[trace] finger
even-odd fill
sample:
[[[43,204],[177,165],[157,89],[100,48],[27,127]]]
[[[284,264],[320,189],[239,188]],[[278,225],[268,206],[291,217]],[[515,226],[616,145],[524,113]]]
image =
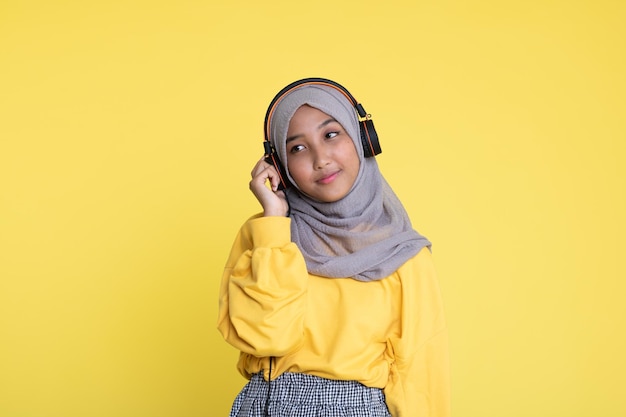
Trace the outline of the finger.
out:
[[[263,158],[257,162],[251,172],[252,177],[256,176],[264,170],[268,168],[272,167],[272,165],[268,164]]]
[[[278,191],[279,187],[281,184],[283,179],[282,178],[280,174],[276,168],[272,166],[271,168],[272,174],[271,179],[271,183],[273,191]]]
[[[264,168],[259,166],[257,172],[253,172],[253,175],[250,184],[261,192],[263,189],[267,189],[267,182],[269,181],[271,188],[272,186],[272,180],[275,175],[272,171],[271,167]]]
[[[265,164],[260,166],[252,173],[252,177],[254,178],[258,177],[262,177],[262,182],[269,180],[272,185],[275,184],[278,174],[276,170],[273,166]]]
[[[267,179],[271,188],[273,191],[277,191],[280,180],[274,167],[268,167],[265,171],[267,175]]]

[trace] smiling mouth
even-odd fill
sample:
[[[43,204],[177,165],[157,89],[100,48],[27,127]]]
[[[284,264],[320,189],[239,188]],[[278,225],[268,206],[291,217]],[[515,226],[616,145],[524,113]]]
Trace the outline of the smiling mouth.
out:
[[[334,181],[339,174],[341,172],[339,171],[332,173],[329,175],[318,180],[317,181],[318,183],[323,184],[328,184]]]

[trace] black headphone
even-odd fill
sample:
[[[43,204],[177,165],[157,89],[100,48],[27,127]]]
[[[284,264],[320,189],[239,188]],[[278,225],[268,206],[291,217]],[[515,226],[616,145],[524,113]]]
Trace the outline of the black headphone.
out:
[[[370,113],[369,115],[360,103],[341,85],[333,81],[322,78],[306,78],[294,82],[283,88],[274,98],[271,102],[266,113],[264,125],[264,130],[265,138],[264,143],[265,161],[275,167],[279,174],[280,178],[279,190],[287,187],[288,183],[288,178],[283,165],[280,161],[277,153],[269,139],[269,122],[276,107],[280,101],[285,95],[299,87],[307,85],[322,85],[334,88],[341,93],[352,103],[358,115],[360,128],[360,137],[365,157],[372,157],[382,152]]]

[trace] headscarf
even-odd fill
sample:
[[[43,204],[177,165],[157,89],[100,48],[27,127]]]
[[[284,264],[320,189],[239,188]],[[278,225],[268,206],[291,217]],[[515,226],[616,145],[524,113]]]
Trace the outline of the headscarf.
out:
[[[285,190],[290,208],[291,226],[291,239],[303,253],[309,273],[330,278],[351,278],[361,281],[380,280],[392,274],[403,264],[426,246],[430,248],[430,242],[413,229],[405,209],[380,172],[375,157],[365,158],[360,140],[359,122],[353,105],[343,94],[333,87],[322,85],[304,85],[288,93],[278,102],[269,121],[270,140],[275,148],[292,185]],[[318,201],[305,194],[300,190],[288,171],[287,164],[286,137],[290,121],[297,109],[304,105],[309,105],[329,115],[339,122],[353,140],[360,160],[359,173],[349,193],[339,201],[327,203]]]

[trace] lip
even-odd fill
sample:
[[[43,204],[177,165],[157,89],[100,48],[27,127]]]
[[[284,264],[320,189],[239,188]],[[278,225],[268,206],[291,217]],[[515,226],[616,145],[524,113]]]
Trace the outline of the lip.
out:
[[[338,171],[331,173],[315,181],[321,184],[328,184],[334,181],[340,173],[342,171]]]

